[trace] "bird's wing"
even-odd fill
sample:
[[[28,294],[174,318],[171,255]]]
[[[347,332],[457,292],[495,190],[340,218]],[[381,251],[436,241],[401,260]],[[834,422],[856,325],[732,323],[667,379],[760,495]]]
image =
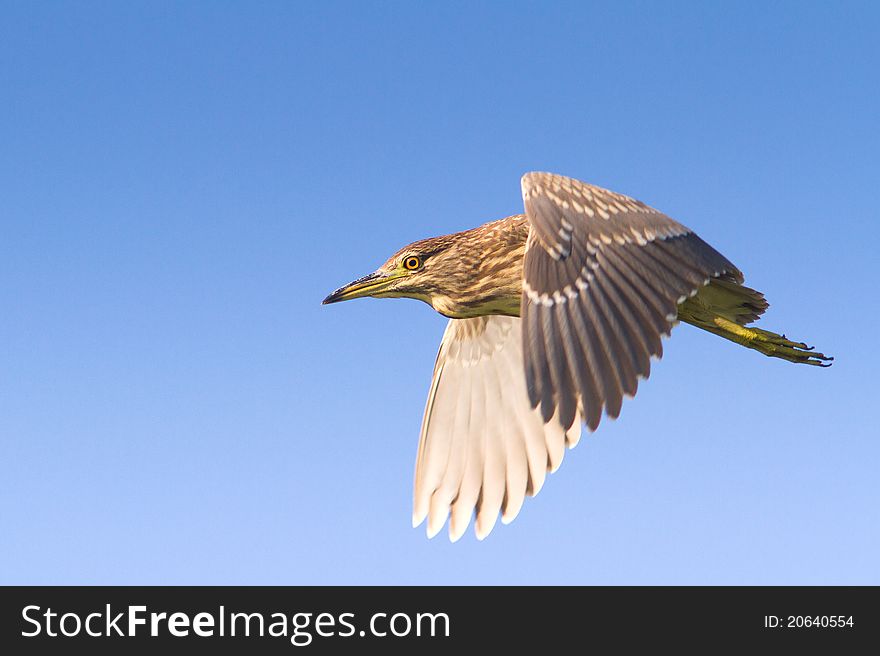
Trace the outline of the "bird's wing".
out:
[[[661,336],[668,335],[677,317],[677,305],[719,275],[742,283],[742,274],[724,257],[686,227],[639,201],[577,180],[546,173],[528,173],[522,177],[522,192],[530,230],[525,256],[522,306],[523,346],[528,394],[532,407],[538,407],[545,422],[556,415],[564,428],[572,425],[580,411],[590,431],[598,427],[603,407],[611,418],[619,416],[623,395],[634,396],[639,378],[649,377],[651,356],[662,356]]]
[[[501,510],[503,523],[509,523],[518,514],[525,496],[536,494],[542,487],[547,471],[555,471],[560,465],[566,444],[572,448],[580,438],[581,428],[579,421],[566,432],[559,422],[546,423],[529,402],[523,370],[521,319],[504,316],[484,317],[449,321],[440,346],[424,415],[415,471],[413,525],[417,526],[427,518],[427,533],[430,538],[439,532],[450,513],[449,536],[454,541],[462,536],[476,510],[476,535],[481,540],[491,531]]]

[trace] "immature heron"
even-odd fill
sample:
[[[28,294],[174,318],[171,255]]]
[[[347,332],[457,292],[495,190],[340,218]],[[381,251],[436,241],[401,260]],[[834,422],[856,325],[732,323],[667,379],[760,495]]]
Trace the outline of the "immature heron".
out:
[[[521,182],[525,212],[459,233],[418,241],[398,251],[378,270],[335,291],[322,301],[326,304],[361,297],[407,297],[422,300],[450,319],[439,349],[423,420],[415,472],[413,526],[427,519],[427,534],[432,538],[449,518],[450,539],[461,538],[475,510],[476,537],[482,539],[492,530],[500,510],[504,524],[517,516],[526,495],[536,495],[548,473],[560,467],[565,447],[575,447],[584,423],[591,432],[597,428],[603,409],[611,419],[619,416],[623,397],[635,395],[639,379],[649,377],[650,357],[662,357],[661,339],[681,320],[769,356],[822,367],[832,359],[782,335],[746,326],[769,307],[761,293],[744,286],[741,271],[688,228],[638,200],[567,177],[535,172],[524,175]]]

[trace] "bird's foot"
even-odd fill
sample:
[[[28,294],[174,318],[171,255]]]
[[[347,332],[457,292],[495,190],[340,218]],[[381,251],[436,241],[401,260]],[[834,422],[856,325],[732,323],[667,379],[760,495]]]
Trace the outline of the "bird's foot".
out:
[[[752,327],[746,327],[716,316],[715,321],[716,325],[724,331],[733,334],[730,338],[743,345],[758,351],[769,357],[775,357],[787,360],[792,362],[825,367],[831,366],[832,357],[816,352],[814,348],[804,343],[790,340],[784,335],[777,334],[770,331]]]

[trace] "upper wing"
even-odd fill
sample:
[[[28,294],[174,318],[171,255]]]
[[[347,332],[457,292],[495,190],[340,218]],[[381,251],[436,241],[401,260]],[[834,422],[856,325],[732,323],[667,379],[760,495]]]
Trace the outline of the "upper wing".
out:
[[[686,227],[639,201],[577,180],[546,173],[528,173],[521,179],[524,203],[531,230],[525,254],[522,310],[527,388],[532,407],[539,407],[546,422],[556,414],[564,427],[572,426],[579,411],[592,431],[599,425],[603,406],[610,417],[618,417],[624,395],[635,395],[639,378],[650,375],[650,356],[662,356],[661,335],[667,335],[676,319],[678,304],[719,275],[742,283],[742,274],[725,258]]]
[[[481,540],[492,530],[500,509],[503,523],[509,523],[518,514],[525,496],[536,494],[542,486],[547,471],[555,471],[561,463],[565,445],[575,446],[582,430],[578,421],[566,432],[558,422],[545,423],[530,403],[526,390],[522,352],[521,319],[512,317],[490,316],[471,319],[449,320],[437,358],[423,421],[415,471],[413,525],[417,526],[428,517],[427,532],[430,538],[439,532],[451,510],[449,537],[454,541],[462,536],[476,509],[476,535]]]

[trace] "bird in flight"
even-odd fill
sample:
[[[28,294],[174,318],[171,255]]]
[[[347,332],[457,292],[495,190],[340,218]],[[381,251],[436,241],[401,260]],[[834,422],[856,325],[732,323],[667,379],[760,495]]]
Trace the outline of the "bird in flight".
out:
[[[424,301],[450,320],[441,341],[423,419],[415,469],[413,527],[427,519],[427,536],[434,537],[448,520],[450,540],[459,540],[475,514],[475,533],[482,540],[492,531],[500,512],[504,524],[518,515],[525,497],[539,493],[547,474],[559,468],[566,447],[576,446],[584,426],[594,432],[604,411],[609,418],[619,417],[623,398],[635,396],[639,379],[649,377],[651,358],[662,357],[662,340],[680,320],[768,356],[803,364],[829,366],[831,358],[776,333],[748,326],[769,307],[762,293],[745,286],[741,271],[690,229],[640,201],[578,180],[549,173],[529,172],[520,179],[525,213],[497,220],[470,230],[415,242],[399,250],[377,270],[338,289],[324,299],[324,305],[361,297],[406,297]]]

